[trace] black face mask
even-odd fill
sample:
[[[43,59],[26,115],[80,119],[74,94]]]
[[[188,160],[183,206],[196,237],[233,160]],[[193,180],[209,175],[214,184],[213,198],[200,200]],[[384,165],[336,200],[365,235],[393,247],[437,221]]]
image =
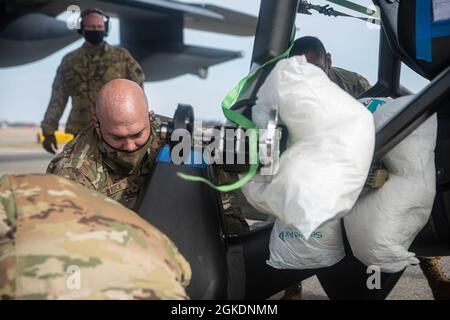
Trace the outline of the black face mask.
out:
[[[83,33],[85,40],[94,45],[100,44],[102,42],[105,35],[105,31],[98,31],[91,30],[87,31],[83,31],[85,32]]]
[[[151,143],[153,142],[151,133],[146,143],[137,149],[133,151],[128,151],[115,148],[108,144],[103,138],[100,131],[100,140],[98,146],[99,150],[104,156],[104,160],[107,165],[117,173],[122,174],[128,175],[132,173],[137,169],[144,158],[150,151]],[[100,123],[98,121],[98,126],[100,130]]]

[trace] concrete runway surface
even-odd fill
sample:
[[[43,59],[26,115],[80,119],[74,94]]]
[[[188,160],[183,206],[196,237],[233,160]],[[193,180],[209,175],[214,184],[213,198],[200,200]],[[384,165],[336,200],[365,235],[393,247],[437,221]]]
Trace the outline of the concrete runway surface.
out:
[[[0,129],[0,176],[4,174],[21,173],[44,173],[49,162],[53,156],[43,150],[41,146],[36,141],[36,135],[40,130],[37,128],[24,128],[16,129],[9,128],[5,129]],[[400,280],[387,299],[392,300],[397,300],[401,299],[410,300],[428,300],[433,299],[431,291],[425,278],[418,266],[410,266],[405,272]],[[303,300],[324,300],[328,299],[316,277],[311,277],[303,282]],[[444,257],[442,260],[447,276],[450,276],[450,257]],[[280,293],[270,298],[273,299],[278,299],[282,294]],[[63,146],[59,146],[60,151]]]

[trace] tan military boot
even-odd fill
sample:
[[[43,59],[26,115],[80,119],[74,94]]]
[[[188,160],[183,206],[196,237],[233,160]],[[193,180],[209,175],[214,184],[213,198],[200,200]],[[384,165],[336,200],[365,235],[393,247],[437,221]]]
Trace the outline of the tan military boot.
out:
[[[434,300],[450,300],[450,280],[446,276],[443,268],[441,264],[440,257],[420,257],[420,266],[423,272],[426,277],[433,294]]]
[[[301,282],[297,283],[297,284],[286,289],[283,296],[280,300],[301,300],[302,298],[302,284]]]

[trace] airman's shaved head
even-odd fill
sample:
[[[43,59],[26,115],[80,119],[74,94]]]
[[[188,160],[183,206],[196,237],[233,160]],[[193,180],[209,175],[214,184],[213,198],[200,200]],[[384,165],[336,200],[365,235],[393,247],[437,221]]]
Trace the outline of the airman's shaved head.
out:
[[[101,89],[97,97],[96,108],[97,119],[101,126],[101,134],[104,140],[109,144],[114,147],[128,151],[132,151],[140,146],[141,141],[145,143],[148,139],[150,132],[150,127],[148,106],[144,91],[138,84],[132,81],[124,79],[117,79],[109,82]]]

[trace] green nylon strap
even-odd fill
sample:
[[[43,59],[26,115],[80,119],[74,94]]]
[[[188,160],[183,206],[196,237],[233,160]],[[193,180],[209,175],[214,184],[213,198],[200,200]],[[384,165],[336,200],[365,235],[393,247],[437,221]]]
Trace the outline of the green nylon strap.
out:
[[[348,14],[342,12],[337,10],[333,9],[330,14],[331,16],[338,17],[347,17],[354,18],[368,22],[375,24],[380,24],[379,21],[379,19],[373,18],[361,17],[355,16]],[[315,5],[310,5],[309,8],[321,13],[322,7],[323,6]]]
[[[251,164],[249,170],[245,176],[241,179],[232,184],[216,186],[208,180],[198,176],[193,176],[178,172],[177,175],[181,178],[185,180],[197,182],[201,182],[205,183],[209,186],[221,192],[227,192],[235,190],[240,188],[244,185],[251,180],[256,173],[258,168],[258,163],[254,164]],[[251,130],[249,137],[250,153],[250,159],[252,156],[252,154],[257,156],[257,149],[258,131],[256,127],[256,130]]]
[[[226,116],[225,110],[229,110],[239,98],[242,91],[246,84],[262,69],[266,66],[288,56],[293,46],[293,41],[291,41],[291,44],[288,49],[281,54],[272,58],[259,67],[247,76],[239,81],[236,87],[226,96],[222,102],[222,108]],[[244,118],[249,122],[252,123],[251,121],[246,118],[242,116]],[[240,114],[233,111],[236,114],[240,115]]]
[[[227,192],[241,188],[244,185],[253,178],[257,171],[259,163],[259,157],[257,148],[258,138],[258,128],[252,121],[241,114],[231,109],[234,104],[238,101],[243,90],[258,72],[268,65],[288,56],[293,46],[295,37],[295,24],[291,36],[291,43],[288,49],[281,54],[267,61],[247,76],[240,80],[238,83],[222,101],[222,110],[226,118],[245,129],[249,130],[249,148],[250,162],[251,162],[249,170],[244,177],[232,184],[216,186],[208,180],[201,177],[188,175],[178,172],[177,175],[185,180],[205,183],[211,187],[221,192]]]
[[[375,10],[370,9],[361,5],[357,4],[347,0],[326,0],[329,2],[334,3],[338,5],[342,6],[351,10],[359,12],[366,15],[373,16],[377,14],[377,11]]]

